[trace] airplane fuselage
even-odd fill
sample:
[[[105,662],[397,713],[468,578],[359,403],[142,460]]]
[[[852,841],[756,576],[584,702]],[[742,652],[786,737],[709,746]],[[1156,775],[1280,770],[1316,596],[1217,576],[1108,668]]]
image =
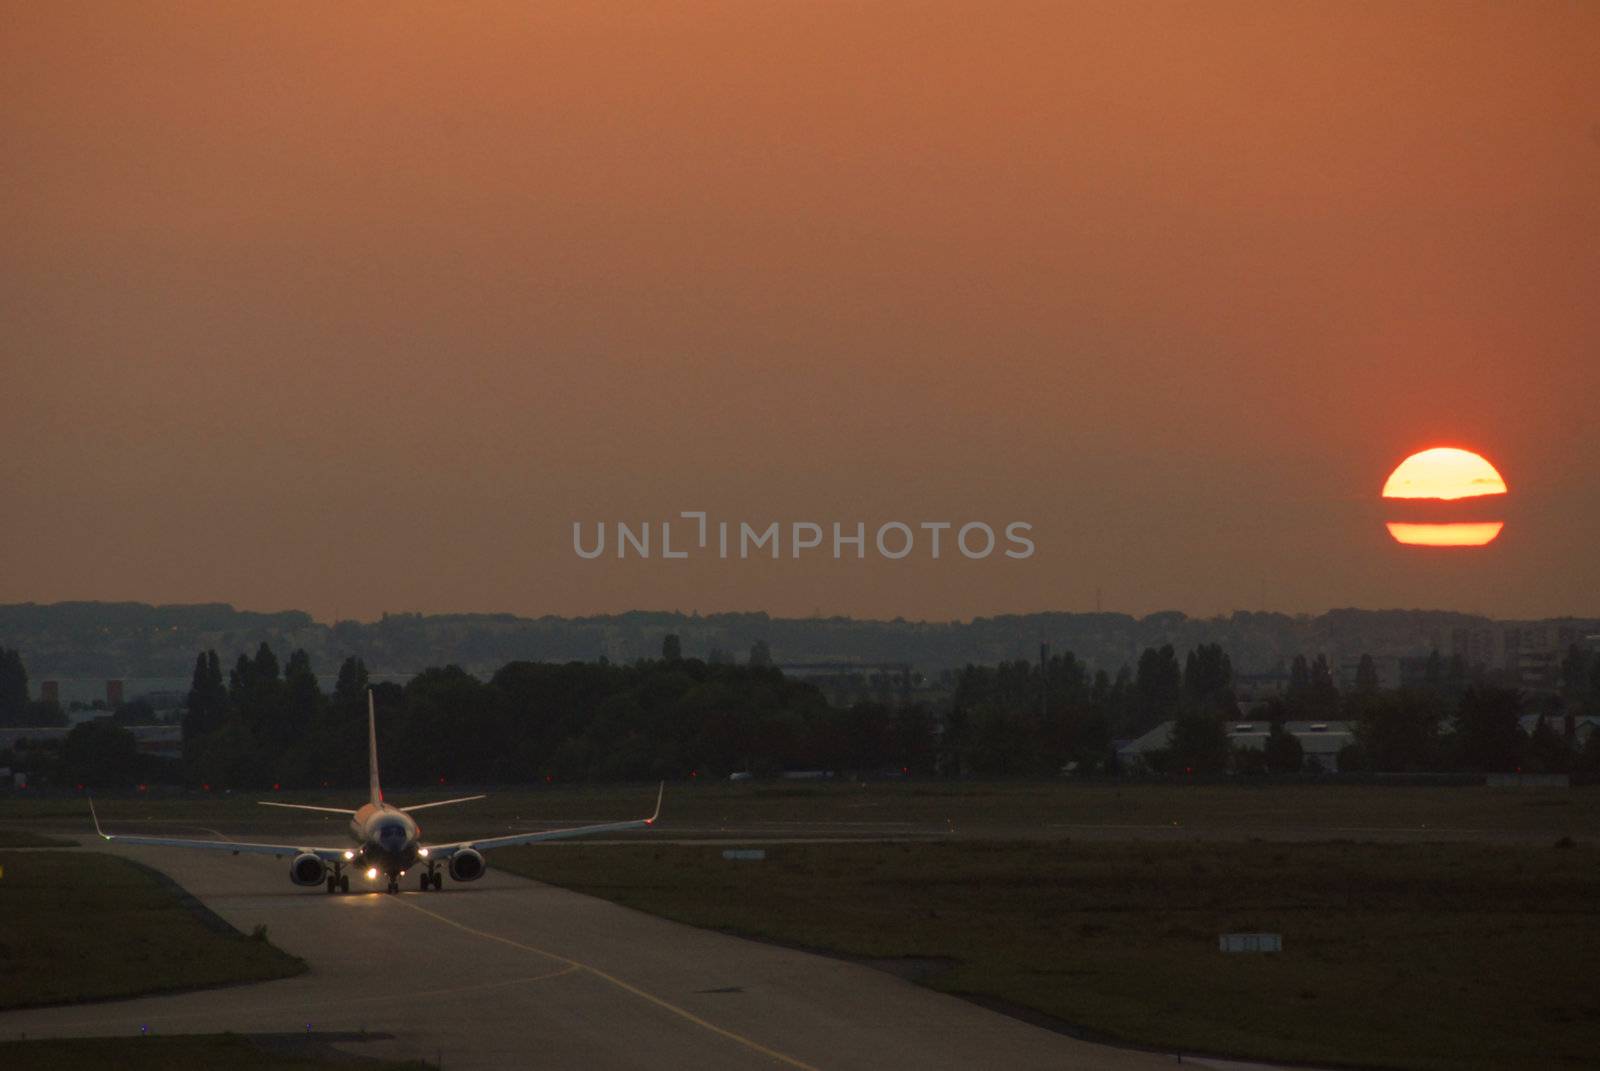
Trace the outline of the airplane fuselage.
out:
[[[361,867],[374,868],[394,879],[417,862],[419,855],[420,828],[407,813],[385,803],[368,803],[356,811],[350,820],[349,833],[357,845],[356,861]]]

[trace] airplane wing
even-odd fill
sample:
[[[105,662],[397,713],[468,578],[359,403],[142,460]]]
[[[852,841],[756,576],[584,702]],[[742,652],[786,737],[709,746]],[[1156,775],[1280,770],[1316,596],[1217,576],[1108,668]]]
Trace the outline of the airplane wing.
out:
[[[328,862],[344,861],[347,849],[229,841],[155,837],[104,833],[91,800],[90,807],[96,834],[106,841],[153,846],[165,846],[207,850],[227,851],[233,854],[268,854],[280,857],[311,853]]]
[[[403,812],[410,813],[419,810],[473,801],[487,798],[485,793],[471,796],[430,802],[397,808]]]
[[[338,808],[312,805],[267,801],[257,801],[258,805],[272,806],[281,808],[292,809],[348,815],[354,815],[358,812],[353,809]]]
[[[649,818],[544,831],[513,834],[503,836],[464,841],[428,847],[429,857],[436,860],[446,860],[459,851],[469,848],[481,852],[499,848],[552,840],[573,838],[604,832],[616,832],[651,827],[659,818],[665,782],[658,787],[658,796],[654,813]]]

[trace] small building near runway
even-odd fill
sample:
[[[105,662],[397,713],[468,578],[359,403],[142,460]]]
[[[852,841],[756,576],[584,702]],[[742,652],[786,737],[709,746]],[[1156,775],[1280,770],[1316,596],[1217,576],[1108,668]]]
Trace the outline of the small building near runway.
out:
[[[1285,730],[1301,744],[1305,768],[1337,774],[1339,753],[1355,741],[1353,723],[1346,721],[1296,721],[1283,722]],[[1127,742],[1117,749],[1117,758],[1122,770],[1131,773],[1146,772],[1152,768],[1148,758],[1154,752],[1165,751],[1171,747],[1174,722],[1169,719],[1138,738]],[[1272,723],[1264,720],[1231,720],[1225,723],[1230,749],[1264,751]]]

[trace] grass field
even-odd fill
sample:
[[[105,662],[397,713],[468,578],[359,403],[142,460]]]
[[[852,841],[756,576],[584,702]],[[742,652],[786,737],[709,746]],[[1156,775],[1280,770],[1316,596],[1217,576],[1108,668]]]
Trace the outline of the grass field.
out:
[[[497,852],[493,865],[698,926],[866,958],[922,957],[954,961],[923,984],[1040,1011],[1096,1036],[1167,1049],[1285,1060],[1426,1069],[1541,1069],[1600,1065],[1600,919],[1592,909],[1600,892],[1600,852],[1590,848],[1304,843],[1171,844],[953,841],[886,845],[775,845],[766,862],[727,862],[716,847],[551,845]],[[1224,955],[1216,947],[1219,932],[1281,932],[1282,954]]]
[[[0,962],[0,1009],[129,996],[283,977],[303,972],[304,964],[261,939],[249,938],[207,921],[184,901],[181,892],[154,872],[125,860],[97,852],[0,852]]]
[[[85,1068],[117,1068],[121,1071],[169,1071],[174,1068],[228,1071],[298,1071],[336,1067],[364,1069],[368,1071],[427,1071],[436,1065],[419,1062],[396,1063],[352,1056],[306,1039],[258,1039],[226,1034],[122,1038],[93,1038],[0,1042],[0,1066],[12,1071],[81,1071]]]

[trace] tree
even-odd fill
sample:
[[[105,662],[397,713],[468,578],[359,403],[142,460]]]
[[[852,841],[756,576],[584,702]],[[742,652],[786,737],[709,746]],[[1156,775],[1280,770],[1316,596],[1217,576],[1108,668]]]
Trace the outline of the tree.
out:
[[[1104,692],[1103,703],[1109,730],[1115,735],[1124,733],[1130,730],[1135,718],[1134,705],[1134,681],[1132,669],[1124,663],[1119,669],[1115,678]],[[1096,691],[1100,691],[1100,681],[1105,675],[1103,671],[1097,675]]]
[[[1390,772],[1409,772],[1425,770],[1432,766],[1439,752],[1438,729],[1444,714],[1444,699],[1432,688],[1408,689],[1382,693],[1363,709],[1362,716],[1355,726],[1356,740],[1360,747],[1361,763],[1375,770]],[[1346,761],[1341,758],[1341,769]]]
[[[381,744],[390,740],[388,761],[397,783],[414,782],[437,783],[440,776],[449,781],[483,782],[515,778],[508,746],[513,735],[509,707],[500,691],[491,689],[457,665],[424,669],[405,685],[398,719],[379,704],[378,730]],[[604,716],[597,711],[596,721]]]
[[[1219,772],[1226,769],[1229,758],[1229,744],[1226,727],[1208,710],[1191,708],[1184,711],[1174,722],[1170,747],[1173,761],[1179,770],[1208,773]]]
[[[1225,711],[1231,711],[1237,706],[1232,687],[1233,673],[1230,658],[1219,644],[1202,644],[1187,656],[1183,678],[1184,692],[1193,703],[1206,706],[1212,706]]]
[[[1563,659],[1561,668],[1563,691],[1567,698],[1581,701],[1590,690],[1590,653],[1576,644],[1571,644]]]
[[[229,673],[228,684],[228,695],[232,705],[240,705],[245,701],[247,694],[254,689],[256,671],[254,662],[247,656],[241,653]]]
[[[1160,648],[1145,648],[1139,659],[1134,684],[1136,723],[1131,728],[1135,735],[1147,731],[1159,723],[1176,716],[1182,697],[1182,675],[1172,646],[1168,644]]]
[[[669,662],[676,662],[681,661],[682,657],[680,637],[674,633],[669,633],[664,637],[662,645],[662,659]]]
[[[771,652],[766,640],[756,640],[751,647],[748,662],[751,667],[770,667],[773,662]]]
[[[1567,773],[1572,765],[1573,753],[1568,742],[1561,733],[1557,732],[1548,717],[1540,715],[1527,746],[1527,762],[1535,773]]]
[[[271,768],[296,739],[295,727],[288,713],[289,699],[287,686],[281,676],[279,662],[267,643],[262,642],[253,661],[242,656],[235,672],[238,686],[235,690],[230,680],[230,690],[237,713],[246,728],[263,750],[267,768]]]
[[[899,762],[905,772],[913,774],[932,773],[935,745],[937,741],[934,714],[922,703],[901,705],[895,710],[890,735],[894,759]]]
[[[80,723],[69,732],[62,745],[61,776],[64,781],[99,788],[124,788],[138,780],[140,764],[136,740],[131,732],[106,718],[98,718]]]
[[[369,687],[369,676],[363,661],[359,657],[350,656],[341,663],[333,695],[333,702],[342,707],[360,707],[364,710],[366,706],[366,693]]]
[[[1303,655],[1297,655],[1294,661],[1287,698],[1291,707],[1300,717],[1319,720],[1337,716],[1341,699],[1326,656],[1319,653],[1309,665]]]
[[[350,656],[341,663],[331,700],[323,705],[320,718],[314,723],[313,738],[317,741],[314,777],[331,785],[352,786],[364,784],[366,777],[366,747],[369,676],[362,659]]]
[[[186,764],[191,762],[196,752],[196,741],[220,728],[226,719],[229,706],[229,695],[223,681],[219,659],[215,650],[208,650],[198,654],[182,723],[183,749]]]
[[[303,740],[312,725],[319,717],[324,699],[312,668],[309,656],[303,649],[297,649],[291,656],[285,668],[284,680],[287,694],[286,712],[289,730],[297,740]]]
[[[1304,759],[1303,747],[1297,738],[1287,731],[1283,723],[1275,720],[1272,724],[1264,749],[1264,761],[1268,770],[1273,773],[1298,773],[1302,767]]]
[[[29,699],[29,692],[27,672],[22,662],[20,651],[0,647],[0,725],[16,726],[25,724]]]
[[[1463,761],[1472,769],[1487,772],[1513,770],[1521,763],[1524,738],[1519,725],[1522,702],[1520,693],[1511,689],[1487,686],[1468,688],[1462,696],[1456,722],[1456,732]]]
[[[202,729],[214,727],[219,723],[226,712],[228,701],[227,689],[221,673],[219,657],[213,648],[198,654],[187,703],[188,711],[195,716]]]
[[[1288,695],[1292,697],[1297,697],[1306,693],[1310,686],[1310,675],[1309,664],[1303,654],[1297,654],[1294,658],[1291,666]]]
[[[1600,778],[1600,731],[1591,731],[1573,758],[1572,773],[1587,782],[1591,783]]]
[[[245,788],[265,788],[273,782],[266,756],[237,716],[230,716],[219,728],[196,741],[191,753],[186,751],[185,760],[191,779],[212,785]]]
[[[279,678],[280,668],[276,657],[267,643],[263,640],[259,645],[255,661],[255,669],[259,680],[274,681]]]
[[[1365,653],[1361,655],[1356,674],[1355,686],[1357,691],[1363,694],[1373,694],[1379,690],[1379,678],[1375,663],[1371,655]]]

